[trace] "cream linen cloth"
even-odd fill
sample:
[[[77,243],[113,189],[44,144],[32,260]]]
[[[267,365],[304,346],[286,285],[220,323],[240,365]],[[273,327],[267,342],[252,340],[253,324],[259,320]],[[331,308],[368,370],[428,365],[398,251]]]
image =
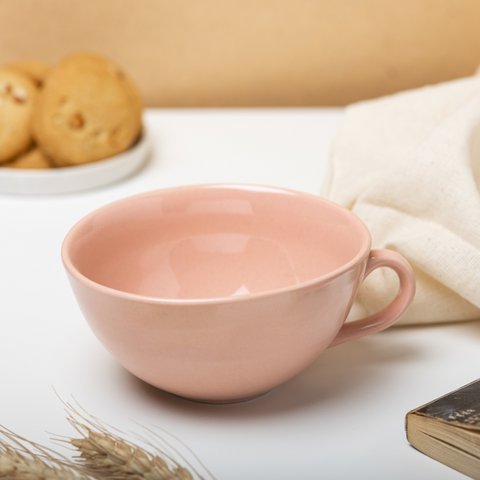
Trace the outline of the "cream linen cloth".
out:
[[[329,167],[321,195],[349,209],[364,221],[372,233],[372,247],[391,249],[403,255],[412,265],[417,281],[417,293],[412,305],[398,324],[425,323],[480,319],[480,77],[476,76],[405,92],[349,106],[333,146]],[[378,311],[394,297],[398,288],[398,279],[390,269],[382,268],[372,273],[362,285],[351,317],[357,318]]]

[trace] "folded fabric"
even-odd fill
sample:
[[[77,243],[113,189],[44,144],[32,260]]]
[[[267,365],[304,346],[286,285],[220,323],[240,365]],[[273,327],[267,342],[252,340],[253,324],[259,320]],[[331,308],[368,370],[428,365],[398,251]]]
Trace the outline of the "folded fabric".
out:
[[[413,267],[417,282],[417,293],[412,305],[398,324],[426,323],[480,319],[480,76],[475,76],[360,103],[349,106],[333,146],[328,171],[322,188],[321,195],[351,210],[365,222],[372,235],[372,247],[391,249],[403,255]],[[392,270],[381,268],[372,273],[360,288],[354,312],[356,318],[376,312],[391,301],[398,288],[398,280]]]

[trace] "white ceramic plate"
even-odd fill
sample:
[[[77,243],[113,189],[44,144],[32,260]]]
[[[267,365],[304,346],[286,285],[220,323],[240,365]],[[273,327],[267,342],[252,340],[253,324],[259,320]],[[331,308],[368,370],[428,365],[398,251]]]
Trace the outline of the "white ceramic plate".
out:
[[[0,167],[0,193],[28,194],[55,194],[79,191],[102,186],[119,180],[128,176],[136,171],[146,160],[151,146],[148,136],[148,132],[144,130],[141,137],[135,145],[125,152],[109,158],[88,164],[83,165],[50,169],[17,169],[5,167]]]

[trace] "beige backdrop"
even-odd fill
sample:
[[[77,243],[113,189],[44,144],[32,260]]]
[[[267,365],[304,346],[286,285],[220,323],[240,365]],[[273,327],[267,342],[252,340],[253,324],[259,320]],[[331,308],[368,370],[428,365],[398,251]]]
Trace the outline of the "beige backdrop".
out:
[[[241,106],[340,105],[405,89],[471,74],[480,62],[480,1],[476,0],[41,0],[0,0],[0,63],[33,58],[54,62],[69,52],[80,50],[95,50],[116,59],[137,80],[147,105],[164,106]]]

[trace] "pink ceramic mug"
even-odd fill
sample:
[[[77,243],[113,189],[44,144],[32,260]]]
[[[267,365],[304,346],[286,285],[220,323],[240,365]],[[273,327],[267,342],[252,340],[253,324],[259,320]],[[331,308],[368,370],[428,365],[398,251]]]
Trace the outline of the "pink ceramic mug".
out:
[[[385,329],[401,317],[414,298],[415,284],[412,269],[403,257],[391,251],[370,249],[370,235],[365,225],[349,211],[317,196],[278,188],[242,185],[203,185],[160,190],[117,201],[90,214],[77,223],[67,235],[62,248],[62,258],[77,301],[95,335],[126,369],[150,384],[179,396],[206,402],[233,402],[255,397],[281,384],[301,371],[328,347]],[[400,292],[390,305],[380,312],[362,320],[345,324],[357,290],[366,275],[382,265],[392,268],[400,278]]]

